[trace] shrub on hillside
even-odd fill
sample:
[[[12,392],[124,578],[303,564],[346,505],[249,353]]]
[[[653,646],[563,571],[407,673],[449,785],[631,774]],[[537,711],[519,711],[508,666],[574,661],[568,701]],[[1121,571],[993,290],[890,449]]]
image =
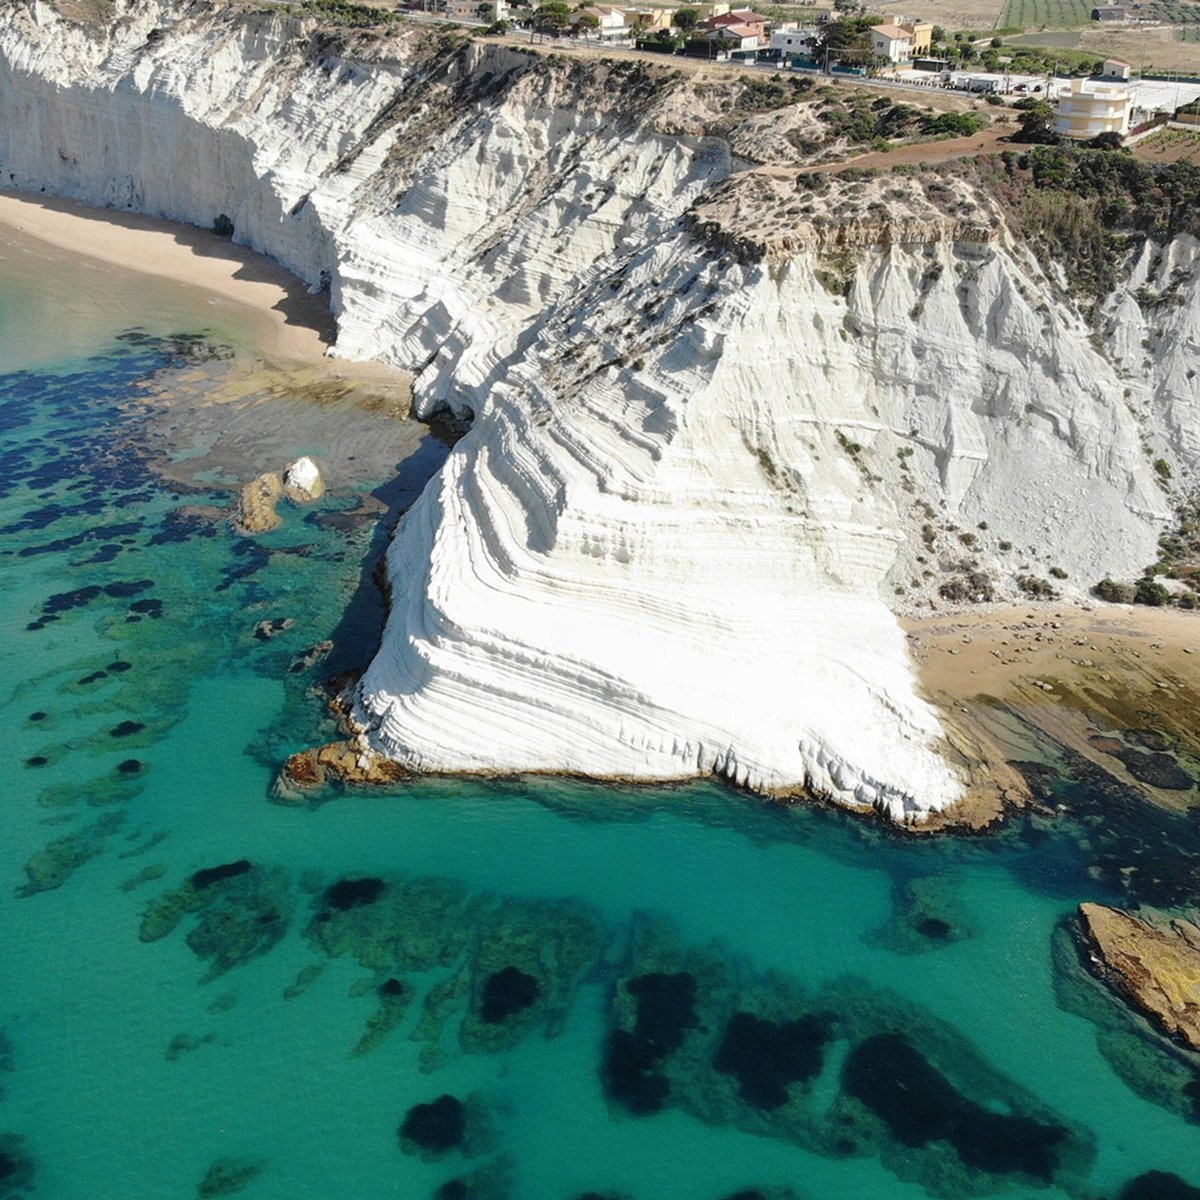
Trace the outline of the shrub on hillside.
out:
[[[1094,586],[1093,591],[1097,598],[1112,603],[1130,604],[1134,601],[1135,588],[1129,584],[1116,582],[1107,576]]]
[[[943,112],[936,117],[928,120],[925,126],[925,132],[932,135],[947,134],[958,136],[969,136],[979,131],[985,124],[984,119],[975,113]]]
[[[1133,603],[1159,607],[1169,603],[1171,596],[1167,588],[1152,578],[1147,577],[1139,581],[1134,592]]]

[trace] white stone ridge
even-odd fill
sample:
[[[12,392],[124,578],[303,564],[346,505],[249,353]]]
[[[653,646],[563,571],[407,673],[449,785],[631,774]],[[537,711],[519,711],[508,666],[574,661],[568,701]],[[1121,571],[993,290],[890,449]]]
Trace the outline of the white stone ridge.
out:
[[[417,409],[475,414],[474,425],[398,527],[387,561],[393,604],[383,642],[356,695],[363,743],[422,771],[559,771],[642,780],[717,774],[768,794],[813,791],[910,820],[948,807],[965,787],[942,753],[939,716],[921,697],[892,607],[932,593],[960,554],[1009,590],[1016,575],[1065,571],[1076,588],[1147,564],[1170,508],[1152,467],[1160,454],[1185,478],[1197,464],[1200,247],[1190,238],[1148,251],[1106,308],[1106,337],[1097,340],[1024,247],[1008,239],[803,251],[784,262],[744,263],[690,235],[681,216],[734,166],[728,140],[666,133],[690,101],[677,90],[658,96],[626,66],[562,64],[487,44],[439,51],[428,33],[403,32],[384,45],[318,33],[310,18],[122,0],[112,32],[94,39],[36,0],[0,11],[0,180],[206,225],[227,214],[238,240],[274,256],[312,284],[329,280],[342,356],[384,358],[414,370]],[[1142,289],[1178,297],[1153,306]]]

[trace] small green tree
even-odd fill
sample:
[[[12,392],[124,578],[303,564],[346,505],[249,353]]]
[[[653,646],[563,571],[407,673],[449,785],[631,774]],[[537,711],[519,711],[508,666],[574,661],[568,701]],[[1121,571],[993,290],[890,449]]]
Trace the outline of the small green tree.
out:
[[[691,8],[681,8],[674,14],[673,25],[682,32],[686,34],[690,33],[696,29],[700,22],[701,15],[698,9]]]
[[[1106,576],[1103,580],[1096,584],[1093,591],[1098,598],[1107,602],[1128,604],[1133,602],[1135,590],[1132,585],[1125,583],[1119,583]]]
[[[947,34],[945,29],[939,25],[935,25],[932,30],[931,35],[931,44],[943,44],[947,39]]]
[[[1170,593],[1166,587],[1151,578],[1147,577],[1138,581],[1134,595],[1134,603],[1157,607],[1166,605],[1170,599]]]
[[[979,131],[985,123],[983,118],[973,113],[944,112],[928,121],[924,131],[930,134],[949,134],[957,136],[969,136]]]
[[[595,14],[587,12],[579,12],[575,18],[576,29],[586,37],[600,27],[600,20]]]
[[[1051,130],[1051,125],[1054,115],[1054,108],[1046,101],[1036,101],[1024,109],[1020,118],[1020,129],[1013,139],[1017,141],[1031,143],[1054,143],[1058,138]]]
[[[534,26],[539,32],[548,33],[558,33],[567,27],[570,21],[571,10],[565,0],[545,0],[536,10],[534,16]]]

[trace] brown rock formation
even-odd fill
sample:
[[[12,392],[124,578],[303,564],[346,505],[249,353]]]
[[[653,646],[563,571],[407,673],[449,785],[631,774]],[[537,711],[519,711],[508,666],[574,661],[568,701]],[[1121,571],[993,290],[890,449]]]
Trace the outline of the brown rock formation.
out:
[[[276,505],[284,491],[282,476],[278,471],[264,473],[243,487],[239,496],[238,507],[233,522],[236,529],[243,533],[255,533],[266,532],[278,527],[281,522],[276,510]]]
[[[1086,903],[1079,906],[1079,918],[1090,965],[1095,974],[1169,1034],[1193,1050],[1200,1052],[1200,927],[1192,921],[1178,918],[1157,923],[1102,905]]]
[[[1002,223],[993,203],[965,180],[946,177],[919,178],[892,175],[870,178],[818,176],[806,171],[767,168],[735,174],[713,187],[684,215],[691,233],[702,242],[746,262],[781,262],[807,251],[835,252],[861,247],[958,242],[990,243],[997,238]]]
[[[287,759],[276,781],[273,796],[276,801],[285,804],[304,803],[307,795],[333,783],[352,786],[384,786],[396,784],[408,778],[408,772],[400,764],[382,757],[349,741],[340,741],[298,752]]]

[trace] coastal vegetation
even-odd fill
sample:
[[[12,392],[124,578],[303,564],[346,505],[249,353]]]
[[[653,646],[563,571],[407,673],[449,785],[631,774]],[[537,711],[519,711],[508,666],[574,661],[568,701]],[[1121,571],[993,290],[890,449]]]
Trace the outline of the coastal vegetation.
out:
[[[1035,147],[1024,153],[1009,152],[976,160],[975,171],[1001,201],[1024,234],[1065,270],[1077,294],[1093,307],[1111,293],[1129,253],[1150,238],[1160,242],[1182,234],[1200,234],[1200,167],[1187,162],[1157,163],[1142,162],[1127,152],[1064,145]]]

